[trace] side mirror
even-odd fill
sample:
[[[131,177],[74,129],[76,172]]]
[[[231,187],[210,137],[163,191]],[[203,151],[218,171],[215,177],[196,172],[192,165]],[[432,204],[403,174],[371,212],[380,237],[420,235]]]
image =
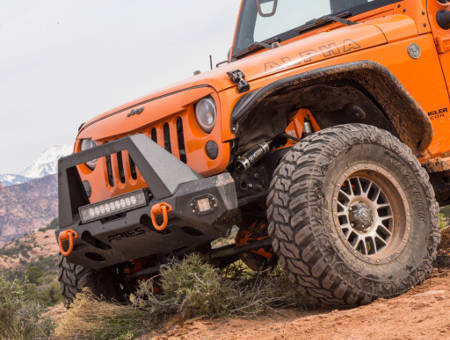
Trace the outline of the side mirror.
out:
[[[256,0],[258,13],[262,17],[269,17],[273,16],[276,12],[278,3],[278,0]]]

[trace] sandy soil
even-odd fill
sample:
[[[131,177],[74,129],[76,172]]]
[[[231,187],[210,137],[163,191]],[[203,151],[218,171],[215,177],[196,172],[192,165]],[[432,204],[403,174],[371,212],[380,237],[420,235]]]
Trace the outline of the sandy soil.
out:
[[[49,318],[54,322],[57,324],[67,310],[64,306],[63,302],[50,308],[47,312],[42,315],[42,317]]]
[[[282,310],[273,311],[270,316],[260,317],[252,320],[236,319],[206,320],[197,319],[186,321],[183,325],[169,326],[165,333],[153,338],[161,340],[172,339],[323,339],[444,339],[450,339],[450,227],[443,232],[443,240],[438,265],[431,278],[405,295],[389,300],[379,300],[369,305],[349,310],[328,310],[303,312]],[[152,337],[144,337],[141,339],[149,339]]]

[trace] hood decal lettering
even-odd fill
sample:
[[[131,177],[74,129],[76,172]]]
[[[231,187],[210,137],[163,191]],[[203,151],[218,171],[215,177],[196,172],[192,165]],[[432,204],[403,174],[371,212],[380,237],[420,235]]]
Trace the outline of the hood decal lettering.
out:
[[[356,42],[350,39],[346,39],[343,44],[344,46],[344,53],[348,53],[352,51],[352,50],[356,50],[361,48],[361,46]]]
[[[326,58],[332,57],[333,56],[337,56],[341,54],[341,50],[340,49],[337,45],[336,43],[330,43],[330,44],[322,46],[319,46],[319,50],[323,53],[321,54]]]
[[[320,45],[315,48],[298,52],[299,58],[294,58],[287,56],[282,57],[278,60],[274,61],[269,61],[264,64],[264,69],[265,73],[282,70],[290,67],[304,65],[320,59],[333,57],[348,53],[356,50],[361,49],[361,45],[352,39],[345,39],[340,43],[332,42],[325,45]]]

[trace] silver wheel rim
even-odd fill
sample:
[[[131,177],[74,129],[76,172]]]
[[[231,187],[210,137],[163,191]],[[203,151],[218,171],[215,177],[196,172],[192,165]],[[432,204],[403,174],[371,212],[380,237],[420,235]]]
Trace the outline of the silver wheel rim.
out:
[[[397,181],[386,170],[374,165],[366,164],[352,167],[341,176],[336,187],[333,202],[333,214],[336,228],[342,240],[352,253],[369,262],[379,263],[391,260],[395,256],[399,254],[405,245],[409,231],[409,221],[407,210],[406,198]]]

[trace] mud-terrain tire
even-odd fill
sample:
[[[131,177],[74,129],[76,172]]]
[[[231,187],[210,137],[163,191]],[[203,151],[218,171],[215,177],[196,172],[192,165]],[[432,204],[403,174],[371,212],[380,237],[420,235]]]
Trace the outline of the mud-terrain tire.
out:
[[[275,171],[267,200],[268,209],[269,233],[273,240],[273,247],[291,280],[299,285],[301,291],[325,304],[335,306],[354,306],[368,303],[377,298],[388,298],[400,295],[422,282],[431,273],[440,238],[439,230],[438,205],[427,174],[409,148],[388,132],[374,127],[360,124],[348,124],[325,129],[302,140],[287,153]]]
[[[69,308],[76,296],[83,288],[88,288],[91,293],[100,298],[105,298],[106,300],[123,301],[124,295],[120,287],[120,284],[117,277],[113,271],[109,269],[99,270],[92,270],[79,265],[73,264],[67,261],[66,257],[59,255],[59,272],[58,279],[60,284],[65,306]]]

